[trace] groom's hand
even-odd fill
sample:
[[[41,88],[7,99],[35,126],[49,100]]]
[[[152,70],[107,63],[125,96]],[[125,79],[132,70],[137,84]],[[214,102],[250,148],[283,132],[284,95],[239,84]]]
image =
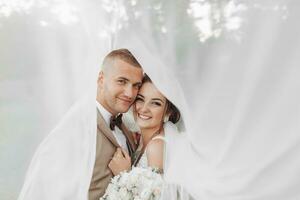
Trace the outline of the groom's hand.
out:
[[[131,159],[127,152],[124,150],[120,148],[117,148],[116,152],[115,152],[113,157],[108,166],[111,170],[114,175],[118,175],[121,172],[126,170],[130,170],[131,168]]]

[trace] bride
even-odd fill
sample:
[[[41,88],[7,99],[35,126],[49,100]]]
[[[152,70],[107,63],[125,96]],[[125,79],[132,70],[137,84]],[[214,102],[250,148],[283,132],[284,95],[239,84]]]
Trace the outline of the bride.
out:
[[[139,146],[133,159],[133,165],[139,167],[145,168],[150,167],[157,169],[161,173],[163,173],[164,165],[164,129],[163,127],[165,123],[169,121],[175,124],[180,118],[180,113],[178,109],[158,90],[149,77],[145,75],[142,82],[142,85],[138,93],[137,97],[133,106],[133,110],[134,118],[136,122],[140,129],[140,133]],[[120,173],[119,169],[121,168],[125,161],[130,162],[130,158],[126,151],[118,149],[114,155],[109,165],[110,168],[115,175]],[[123,153],[126,157],[121,157]]]

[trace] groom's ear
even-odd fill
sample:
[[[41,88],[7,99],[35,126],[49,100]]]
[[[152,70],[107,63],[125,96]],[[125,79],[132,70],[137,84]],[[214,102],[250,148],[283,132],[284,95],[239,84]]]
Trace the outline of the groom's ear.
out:
[[[103,85],[103,81],[104,77],[103,71],[100,71],[98,77],[97,83],[101,85]]]

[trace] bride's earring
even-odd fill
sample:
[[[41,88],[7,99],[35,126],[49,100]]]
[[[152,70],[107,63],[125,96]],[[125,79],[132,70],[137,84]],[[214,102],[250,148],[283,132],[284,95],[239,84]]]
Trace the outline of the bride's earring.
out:
[[[165,124],[168,120],[169,122],[169,117],[170,116],[166,115],[164,116],[164,120],[163,120]]]

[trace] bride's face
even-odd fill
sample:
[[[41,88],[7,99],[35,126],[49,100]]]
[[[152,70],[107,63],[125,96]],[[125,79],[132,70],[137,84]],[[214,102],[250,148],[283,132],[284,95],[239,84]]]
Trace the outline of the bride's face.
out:
[[[141,129],[157,129],[160,127],[164,113],[164,111],[166,104],[166,99],[159,91],[154,85],[153,83],[147,82],[145,83],[144,83],[140,89],[135,102],[134,107],[134,116],[136,121],[138,125]]]

